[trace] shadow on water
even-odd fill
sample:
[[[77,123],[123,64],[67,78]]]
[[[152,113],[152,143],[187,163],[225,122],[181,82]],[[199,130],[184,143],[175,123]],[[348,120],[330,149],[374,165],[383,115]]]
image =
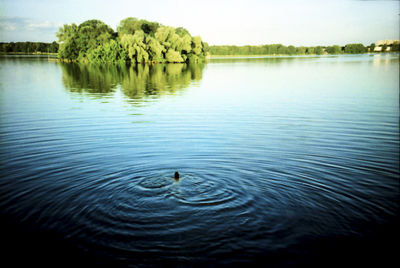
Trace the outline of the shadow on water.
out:
[[[71,92],[86,93],[100,93],[98,97],[110,95],[120,86],[125,96],[131,99],[143,99],[141,98],[160,96],[166,94],[174,94],[179,91],[186,88],[193,82],[201,81],[204,64],[173,64],[137,65],[100,65],[73,63],[61,63],[63,73],[62,80],[65,87]]]

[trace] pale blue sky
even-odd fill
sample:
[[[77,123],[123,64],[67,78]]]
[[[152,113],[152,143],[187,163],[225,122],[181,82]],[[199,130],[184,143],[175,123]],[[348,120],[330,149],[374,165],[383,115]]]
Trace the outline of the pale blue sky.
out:
[[[0,41],[39,41],[50,42],[56,40],[55,33],[62,24],[80,23],[89,19],[100,19],[115,29],[121,20],[127,17],[135,17],[149,20],[176,27],[182,26],[188,29],[192,35],[200,35],[202,39],[210,44],[237,44],[235,45],[281,43],[287,45],[325,45],[355,43],[362,42],[365,46],[382,39],[399,39],[399,25],[400,1],[383,1],[315,0],[282,0],[278,1],[260,0],[247,0],[243,1],[229,0],[200,0],[196,1],[186,0],[92,0],[88,1],[80,0],[0,0]]]

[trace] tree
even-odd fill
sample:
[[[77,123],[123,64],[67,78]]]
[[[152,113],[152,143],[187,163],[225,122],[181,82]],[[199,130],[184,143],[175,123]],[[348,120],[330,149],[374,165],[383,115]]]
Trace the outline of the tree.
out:
[[[152,62],[162,62],[164,61],[164,57],[165,49],[154,37],[148,36],[147,38],[146,36],[146,41],[148,48],[149,56]]]
[[[376,45],[374,44],[376,43],[371,43],[371,45],[369,47],[370,50],[368,51],[373,52],[374,50]]]
[[[117,28],[118,34],[121,39],[121,36],[125,34],[129,34],[133,35],[137,29],[138,30],[140,28],[138,19],[133,17],[129,17],[121,21],[120,24]]]
[[[65,24],[64,26],[60,28],[56,35],[57,36],[60,43],[60,45],[58,55],[59,57],[64,59],[73,60],[77,59],[77,58],[79,54],[79,50],[77,46],[76,41],[78,37],[78,28],[76,24],[69,25]]]
[[[144,63],[148,61],[149,59],[149,55],[146,50],[147,46],[144,41],[145,41],[145,39],[144,32],[140,30],[137,30],[134,35],[130,34],[126,34],[122,36],[121,41],[122,46],[128,53],[128,57],[132,63]]]
[[[321,46],[317,46],[315,49],[315,54],[320,55],[322,55],[324,51],[322,47]]]
[[[145,33],[141,30],[137,30],[133,36],[133,48],[135,49],[136,53],[136,62],[139,63],[144,63],[148,62],[149,58],[149,54],[147,52],[147,46],[145,43]]]
[[[200,36],[196,36],[192,38],[192,44],[191,46],[193,54],[198,55],[200,55],[202,51],[202,41]]]
[[[97,48],[100,45],[105,43],[109,41],[113,35],[113,30],[103,22],[98,20],[89,20],[82,23],[78,26],[74,24],[70,25],[65,25],[57,31],[57,36],[61,45],[60,44],[59,58],[65,58],[71,60],[75,60],[79,58],[84,61],[87,57],[87,54],[89,50]]]
[[[341,47],[337,45],[335,45],[327,47],[326,51],[330,54],[340,54],[341,52]]]
[[[88,59],[90,62],[103,63],[122,63],[126,61],[127,56],[126,51],[119,42],[114,40],[111,40],[108,42],[100,45],[94,49],[93,49],[88,52]]]
[[[90,49],[94,49],[98,46],[107,42],[112,38],[113,31],[110,27],[101,21],[97,20],[89,20],[84,22],[78,26],[78,36],[76,41],[79,51],[79,57],[86,58],[86,54]]]
[[[296,49],[296,54],[301,55],[307,54],[306,53],[306,47],[302,46],[298,47]]]
[[[308,47],[307,50],[307,54],[311,54],[309,55],[315,54],[315,48],[313,47]]]
[[[74,37],[75,37],[77,30],[77,25],[73,23],[74,24],[69,25],[65,24],[64,26],[59,28],[59,30],[56,34],[56,35],[59,40],[59,42],[65,42]]]
[[[296,48],[294,46],[290,45],[289,47],[288,45],[287,52],[289,55],[294,55],[296,52]]]
[[[396,42],[398,43],[394,43],[392,46],[391,51],[394,52],[399,52],[400,50],[400,43]]]
[[[362,44],[359,43],[355,44],[347,44],[345,47],[344,52],[347,53],[354,54],[363,53],[367,52],[367,48]]]
[[[190,34],[188,30],[182,27],[177,27],[179,28],[176,28],[175,32],[180,36],[182,37],[187,35],[190,36]]]
[[[136,31],[140,30],[144,32],[146,34],[154,35],[154,34],[161,25],[159,23],[155,22],[150,22],[146,20],[140,20],[136,18],[132,17],[130,17],[121,21],[119,27],[118,25],[117,29],[119,36],[126,34],[135,34]]]
[[[179,63],[184,62],[183,58],[181,57],[180,53],[171,48],[169,48],[165,56],[167,62],[174,63]]]
[[[54,41],[54,42],[51,43],[49,48],[49,52],[52,53],[57,53],[59,48],[59,44],[58,43]]]
[[[159,28],[158,28],[155,34],[155,38],[160,42],[160,44],[167,48],[171,47],[171,39],[173,39],[172,35],[173,36],[175,32],[173,27],[167,27],[163,26]]]

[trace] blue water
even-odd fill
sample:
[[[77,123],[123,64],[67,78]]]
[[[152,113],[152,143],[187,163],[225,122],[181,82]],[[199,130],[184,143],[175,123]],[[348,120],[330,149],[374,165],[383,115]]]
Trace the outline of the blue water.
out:
[[[203,65],[97,66],[58,62],[44,57],[0,57],[0,196],[1,234],[7,249],[3,254],[17,264],[25,263],[53,266],[85,264],[110,267],[211,266],[326,266],[391,263],[397,253],[390,242],[398,242],[399,180],[399,54],[308,57],[216,58]],[[172,178],[176,170],[182,175],[178,182]]]

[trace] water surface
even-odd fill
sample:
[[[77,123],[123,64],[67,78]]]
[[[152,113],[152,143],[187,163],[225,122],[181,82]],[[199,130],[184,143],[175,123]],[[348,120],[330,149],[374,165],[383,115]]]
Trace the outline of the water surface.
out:
[[[398,238],[399,178],[399,54],[379,54],[318,57],[295,57],[217,58],[204,65],[173,64],[169,65],[101,66],[61,63],[43,58],[6,57],[0,59],[0,211],[2,219],[2,233],[8,246],[7,255],[33,263],[56,265],[82,263],[112,266],[237,266],[253,264],[277,266],[365,264],[380,264],[394,259],[395,250],[388,244]],[[176,170],[182,175],[178,182],[172,178]]]

